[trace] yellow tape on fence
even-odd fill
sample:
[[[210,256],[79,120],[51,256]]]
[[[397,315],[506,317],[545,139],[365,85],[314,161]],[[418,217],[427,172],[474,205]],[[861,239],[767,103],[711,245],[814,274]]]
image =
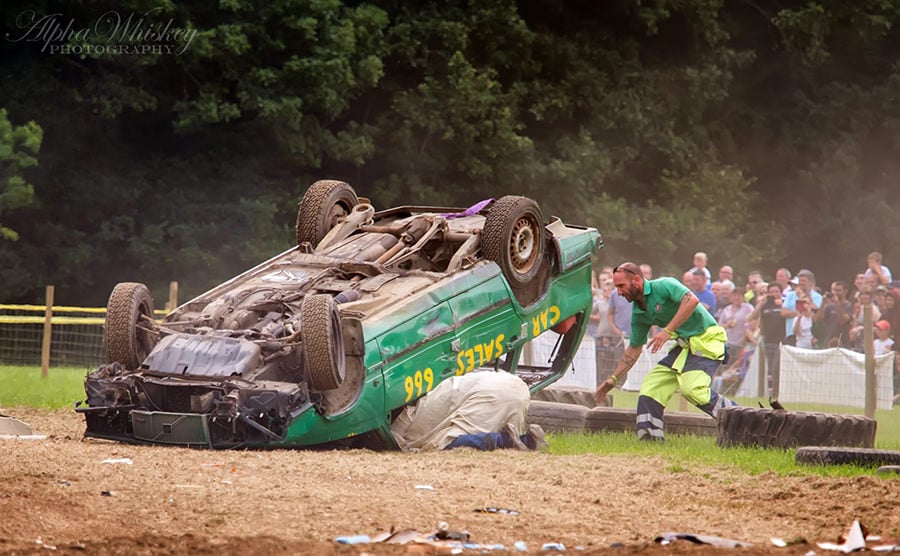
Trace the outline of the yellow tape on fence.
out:
[[[51,320],[52,325],[75,325],[79,324],[90,325],[104,325],[105,318],[93,317],[74,317],[56,316],[54,315]],[[45,318],[41,316],[26,316],[0,315],[0,324],[44,324]]]
[[[53,312],[70,312],[93,313],[106,313],[106,307],[82,307],[60,306],[53,306]],[[0,304],[0,310],[11,310],[45,312],[46,310],[46,306],[33,305],[12,305]]]
[[[92,313],[105,314],[107,310],[105,307],[84,307],[62,306],[52,306],[53,313],[65,312],[86,313]],[[34,305],[10,304],[0,304],[0,310],[32,311],[39,312],[43,314],[46,310],[46,306]],[[163,309],[156,309],[153,314],[162,315],[166,315],[167,311]]]

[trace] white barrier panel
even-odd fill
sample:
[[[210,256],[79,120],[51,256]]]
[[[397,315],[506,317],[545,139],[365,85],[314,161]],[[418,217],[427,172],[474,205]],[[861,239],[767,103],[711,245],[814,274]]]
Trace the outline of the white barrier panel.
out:
[[[556,384],[593,389],[597,389],[596,370],[596,345],[593,339],[586,335],[583,339],[575,356],[571,367]],[[625,381],[622,385],[622,390],[638,391],[644,378],[659,360],[663,358],[674,345],[674,341],[669,341],[656,353],[651,353],[645,348],[638,360],[627,376]],[[546,365],[556,341],[556,334],[544,334],[532,340],[534,363],[540,365]]]
[[[841,348],[811,350],[789,346],[781,346],[781,374],[779,384],[779,400],[785,402],[797,402],[858,407],[865,408],[865,358],[864,354]],[[876,396],[878,409],[892,409],[894,352],[876,358],[875,365],[877,381]]]
[[[728,395],[725,397],[760,397],[758,393],[759,361],[761,349],[757,348],[753,352],[748,363],[748,369],[742,381],[734,395]]]
[[[559,385],[576,386],[596,390],[596,367],[595,344],[593,338],[585,335],[577,351],[569,368],[560,380],[555,383]],[[539,366],[547,366],[553,349],[559,336],[554,333],[546,333],[531,340],[533,363]]]
[[[864,354],[841,348],[810,350],[788,346],[781,346],[781,378],[779,388],[779,400],[783,402],[813,403],[865,408],[865,361]],[[596,389],[596,371],[595,344],[592,338],[585,337],[577,352],[572,366],[556,384]],[[893,405],[893,353],[876,358],[877,392],[877,409],[891,409]],[[660,359],[666,356],[674,344],[670,342],[655,354],[645,348],[621,388],[627,391],[638,391],[644,378]],[[734,397],[757,398],[760,349],[756,349],[751,357],[746,374]],[[535,364],[544,365],[548,361],[556,340],[555,335],[546,334],[532,341]]]

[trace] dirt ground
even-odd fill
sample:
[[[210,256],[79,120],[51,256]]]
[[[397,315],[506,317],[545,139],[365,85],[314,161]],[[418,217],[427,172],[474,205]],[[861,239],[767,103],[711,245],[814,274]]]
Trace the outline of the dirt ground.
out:
[[[753,543],[744,553],[787,554],[823,553],[815,541],[834,541],[856,519],[891,543],[900,540],[900,475],[875,475],[850,479],[761,476],[753,477],[713,468],[682,469],[669,466],[662,459],[610,456],[560,456],[547,453],[454,451],[422,454],[378,453],[367,451],[215,451],[135,446],[83,438],[83,419],[72,412],[6,408],[3,412],[28,422],[45,440],[0,441],[0,554],[244,554],[406,554],[411,546],[373,544],[348,546],[335,544],[334,537],[409,529],[431,534],[442,520],[454,531],[469,531],[472,543],[503,544],[512,554],[515,541],[525,541],[529,553],[540,553],[543,543],[561,542],[569,553],[579,553],[718,554],[723,550],[679,541],[663,547],[652,540],[664,532],[681,532],[711,535]],[[770,537],[808,540],[782,549],[769,544]],[[484,507],[515,509],[519,515],[475,512]],[[418,545],[417,550],[437,554],[437,548]],[[103,461],[129,458],[132,464]]]

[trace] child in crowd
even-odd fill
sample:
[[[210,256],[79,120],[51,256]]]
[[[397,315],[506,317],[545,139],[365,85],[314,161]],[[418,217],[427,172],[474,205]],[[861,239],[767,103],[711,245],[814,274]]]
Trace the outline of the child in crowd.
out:
[[[893,348],[894,342],[891,336],[891,324],[886,320],[880,320],[874,324],[874,330],[876,338],[874,340],[874,353],[876,356],[888,354]]]
[[[793,331],[796,339],[796,347],[808,349],[814,349],[816,342],[812,331],[813,323],[813,311],[812,304],[808,298],[801,298],[796,300],[796,308],[799,316],[795,319]]]

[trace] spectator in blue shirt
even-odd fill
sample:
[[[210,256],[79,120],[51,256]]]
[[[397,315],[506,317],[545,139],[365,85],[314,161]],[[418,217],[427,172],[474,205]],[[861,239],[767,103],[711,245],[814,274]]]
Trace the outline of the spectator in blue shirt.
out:
[[[701,305],[709,311],[710,315],[715,315],[717,306],[716,296],[711,290],[706,288],[706,274],[701,270],[692,270],[686,272],[683,276],[682,282],[696,295]]]

